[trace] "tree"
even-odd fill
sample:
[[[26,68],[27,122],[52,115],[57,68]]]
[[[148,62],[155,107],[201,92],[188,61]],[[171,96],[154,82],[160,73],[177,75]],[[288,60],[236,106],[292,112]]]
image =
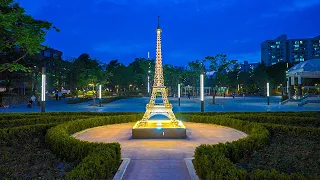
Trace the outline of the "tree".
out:
[[[26,14],[24,8],[20,7],[20,5],[12,0],[2,0],[0,6],[0,58],[1,62],[5,62],[0,65],[0,72],[8,70],[11,72],[13,71],[22,70],[26,71],[28,69],[17,62],[23,59],[28,55],[32,55],[39,52],[39,50],[43,48],[41,45],[45,40],[44,38],[48,30],[52,28],[59,32],[59,30],[48,21],[38,20],[35,19],[31,16]]]
[[[196,61],[192,61],[188,62],[188,69],[187,67],[185,74],[186,72],[187,81],[188,79],[188,84],[193,85],[191,86],[196,87],[200,82],[200,75],[201,69],[203,66],[206,60],[202,60],[201,62],[198,60],[194,60]],[[193,89],[193,96],[195,95],[195,91]]]
[[[224,54],[218,54],[215,56],[207,56],[206,55],[205,60],[208,60],[210,62],[209,69],[210,71],[214,71],[215,72],[214,75],[215,76],[214,80],[213,87],[216,86],[218,87],[227,86],[229,85],[228,72],[232,70],[232,65],[234,65],[236,64],[236,60],[228,60],[226,55]],[[215,91],[213,94],[213,104],[215,104]]]
[[[259,63],[259,64],[254,72],[252,76],[252,81],[256,89],[255,91],[262,95],[265,95],[266,91],[266,84],[268,81],[268,74],[266,73],[264,64]]]

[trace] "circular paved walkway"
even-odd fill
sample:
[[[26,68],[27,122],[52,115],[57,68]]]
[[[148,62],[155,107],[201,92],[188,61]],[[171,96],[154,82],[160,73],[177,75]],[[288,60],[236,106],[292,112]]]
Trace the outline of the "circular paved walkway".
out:
[[[195,148],[201,144],[215,144],[221,142],[230,142],[245,137],[246,134],[230,128],[208,124],[184,122],[184,123],[187,128],[187,139],[131,139],[131,130],[134,124],[135,123],[129,123],[110,125],[93,128],[77,133],[74,136],[79,139],[95,142],[119,142],[121,145],[122,157],[131,158],[131,160],[125,172],[123,179],[128,180],[143,180],[147,179],[160,180],[166,179],[167,180],[173,180],[182,179],[187,180],[191,179],[188,172],[184,159],[193,156]]]
[[[119,142],[121,145],[122,157],[134,159],[180,159],[192,157],[194,153],[195,148],[201,144],[216,144],[220,142],[230,142],[245,137],[245,134],[233,129],[209,124],[183,122],[187,129],[187,139],[131,139],[131,130],[134,124],[135,123],[129,123],[110,125],[92,128],[78,133],[74,135],[78,139],[95,142]]]

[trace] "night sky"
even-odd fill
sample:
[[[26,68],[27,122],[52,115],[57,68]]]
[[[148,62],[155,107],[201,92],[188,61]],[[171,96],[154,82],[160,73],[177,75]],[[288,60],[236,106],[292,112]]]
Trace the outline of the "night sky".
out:
[[[93,57],[107,63],[114,58],[126,64],[130,63],[135,57],[146,57],[149,50],[151,57],[155,57],[157,15],[161,16],[163,62],[185,67],[188,61],[197,59],[202,60],[205,56],[220,53],[226,53],[230,59],[238,59],[239,61],[260,62],[260,45],[263,40],[273,39],[282,34],[287,34],[288,38],[311,37],[320,35],[319,13],[320,9],[320,0],[18,0],[22,7],[26,8],[27,14],[30,14],[36,18],[50,21],[62,31],[60,32],[50,31],[46,37],[46,45],[63,52],[63,58],[77,57],[82,53],[88,53]]]

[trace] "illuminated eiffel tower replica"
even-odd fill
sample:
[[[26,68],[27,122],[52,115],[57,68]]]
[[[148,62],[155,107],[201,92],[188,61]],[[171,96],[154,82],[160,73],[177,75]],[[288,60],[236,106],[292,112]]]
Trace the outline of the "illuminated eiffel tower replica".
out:
[[[156,30],[157,36],[156,57],[155,72],[154,79],[154,83],[150,100],[146,107],[146,111],[142,119],[143,120],[138,121],[133,128],[132,133],[132,138],[186,138],[186,132],[185,127],[181,121],[177,120],[172,110],[172,105],[169,103],[167,95],[166,88],[164,85],[164,80],[162,63],[161,42],[161,33],[162,31],[160,27],[160,16],[158,16],[158,26]],[[169,120],[165,121],[155,120],[150,120],[150,118],[155,115],[162,115],[167,116]],[[162,104],[156,104],[156,98],[158,93],[161,93],[162,98],[163,102]]]

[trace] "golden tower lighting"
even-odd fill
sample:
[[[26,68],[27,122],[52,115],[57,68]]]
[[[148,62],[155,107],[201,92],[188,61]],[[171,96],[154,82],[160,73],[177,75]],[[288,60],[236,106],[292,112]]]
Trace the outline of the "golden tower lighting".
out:
[[[172,110],[172,106],[169,102],[167,95],[166,87],[164,85],[164,81],[162,61],[161,42],[161,35],[162,31],[160,27],[160,18],[158,15],[158,26],[156,30],[157,37],[156,48],[156,60],[155,67],[154,82],[149,103],[146,106],[146,111],[142,119],[135,124],[132,130],[132,138],[186,138],[186,132],[185,127],[181,121],[177,120]],[[162,115],[166,116],[169,120],[150,120],[150,118],[155,115]],[[160,92],[163,103],[157,104],[155,103],[158,92],[159,94]]]

